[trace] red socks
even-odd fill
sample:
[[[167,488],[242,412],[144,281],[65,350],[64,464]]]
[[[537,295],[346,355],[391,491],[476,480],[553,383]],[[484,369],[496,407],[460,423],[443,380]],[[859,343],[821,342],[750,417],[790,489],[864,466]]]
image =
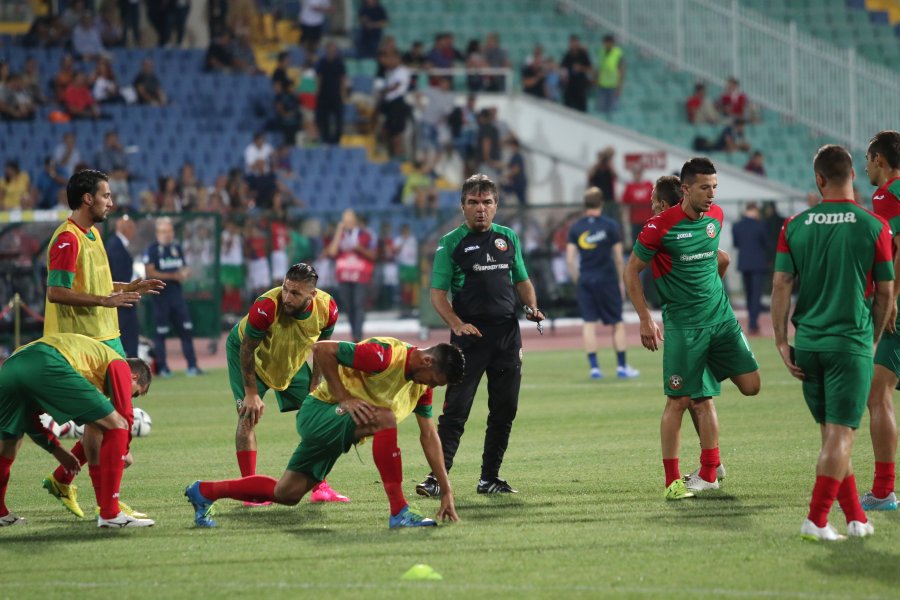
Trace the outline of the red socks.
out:
[[[236,452],[238,464],[240,469],[241,477],[247,477],[256,474],[256,468],[257,450],[247,450],[245,451],[238,451]]]
[[[810,510],[807,518],[811,521],[818,527],[824,527],[827,523],[828,514],[832,506],[841,486],[841,482],[836,479],[821,475],[816,477],[816,481],[813,490],[810,505]]]
[[[882,499],[887,497],[890,493],[894,491],[895,475],[895,463],[891,462],[875,462],[875,474],[872,489],[872,494],[877,498]]]
[[[122,429],[112,429],[104,432],[100,452],[100,487],[102,496],[99,500],[102,519],[114,519],[119,513],[118,502],[121,480],[124,469],[124,458],[127,453],[129,431]]]
[[[663,464],[665,472],[666,487],[676,480],[681,478],[679,467],[679,458],[667,459],[663,458]]]
[[[841,483],[837,493],[837,499],[848,523],[852,521],[867,522],[867,518],[860,504],[856,484],[855,477],[852,473],[844,479]]]
[[[11,466],[15,460],[0,456],[0,517],[5,516],[9,513],[9,509],[5,506],[5,497],[10,476]]]
[[[700,462],[700,468],[699,475],[704,481],[711,482],[715,481],[717,478],[716,469],[719,463],[719,449],[718,447],[711,449],[701,449]]]
[[[274,478],[262,475],[253,475],[239,479],[211,482],[200,482],[199,489],[201,495],[211,501],[227,498],[250,502],[276,502],[273,492],[278,481]]]
[[[397,443],[397,428],[392,428],[376,432],[373,437],[373,459],[379,471],[385,491],[389,499],[391,515],[395,515],[408,505],[402,490],[402,463],[400,450]]]
[[[68,471],[61,465],[54,471],[53,476],[57,482],[67,485],[71,484],[75,477],[76,473]],[[82,466],[86,464],[87,460],[81,441],[78,441],[71,449],[72,454],[77,458]]]

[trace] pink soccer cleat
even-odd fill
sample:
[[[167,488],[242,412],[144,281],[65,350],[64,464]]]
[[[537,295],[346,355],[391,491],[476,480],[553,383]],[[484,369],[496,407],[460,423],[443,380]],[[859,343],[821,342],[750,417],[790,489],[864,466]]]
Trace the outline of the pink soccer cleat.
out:
[[[350,502],[349,498],[340,494],[331,488],[326,481],[322,480],[317,486],[313,488],[310,498],[310,503],[331,502]]]

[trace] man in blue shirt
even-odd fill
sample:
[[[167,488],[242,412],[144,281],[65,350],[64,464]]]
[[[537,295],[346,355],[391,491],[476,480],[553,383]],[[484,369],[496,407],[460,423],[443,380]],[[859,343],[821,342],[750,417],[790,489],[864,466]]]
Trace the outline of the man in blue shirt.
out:
[[[584,320],[583,333],[584,344],[590,365],[590,377],[596,379],[603,378],[597,359],[596,321],[601,320],[603,324],[613,326],[613,345],[617,355],[617,376],[624,379],[637,377],[640,373],[626,363],[626,341],[624,324],[622,320],[622,300],[624,293],[623,276],[623,255],[620,225],[612,219],[602,216],[603,194],[598,187],[591,187],[584,194],[585,214],[571,226],[568,236],[566,260],[570,275],[577,286],[577,298],[580,311]]]
[[[180,244],[174,242],[174,228],[171,219],[164,217],[156,220],[156,241],[149,246],[143,258],[146,268],[146,277],[165,281],[167,285],[158,295],[153,297],[154,317],[156,325],[155,348],[158,374],[163,377],[171,376],[166,360],[165,340],[172,323],[180,336],[183,354],[188,364],[187,375],[192,376],[204,374],[198,367],[192,339],[192,323],[181,285],[189,276],[190,270],[186,265],[183,251]]]
[[[743,217],[733,226],[733,237],[734,245],[738,251],[738,269],[742,274],[747,307],[749,318],[749,331],[751,335],[759,335],[759,315],[762,309],[762,303],[761,299],[764,283],[771,275],[769,260],[770,239],[767,226],[763,223],[758,205],[754,202],[749,202],[746,207]]]

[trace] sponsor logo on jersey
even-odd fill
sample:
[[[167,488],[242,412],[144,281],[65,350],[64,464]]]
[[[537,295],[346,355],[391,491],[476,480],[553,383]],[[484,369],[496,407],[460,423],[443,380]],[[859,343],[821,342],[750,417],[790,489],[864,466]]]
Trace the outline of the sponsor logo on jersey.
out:
[[[809,213],[803,224],[805,225],[816,224],[824,224],[826,225],[848,223],[854,223],[857,221],[855,213],[851,211],[849,211],[842,213]]]
[[[679,258],[681,262],[691,262],[699,260],[707,259],[717,255],[717,251],[710,251],[706,252],[690,255],[682,254]]]
[[[578,238],[578,246],[584,250],[592,250],[596,248],[599,242],[606,240],[607,236],[607,232],[604,230],[592,233],[588,232],[583,232]]]
[[[650,223],[645,226],[649,229],[655,229],[657,228],[655,224]]]
[[[668,383],[670,389],[676,390],[680,390],[683,384],[683,379],[680,375],[674,374],[669,377]]]
[[[71,244],[67,242],[65,243],[61,243],[58,247],[58,249],[63,249],[66,247],[71,245]]]
[[[692,238],[692,233],[690,232],[686,232],[688,233],[681,233],[677,234],[676,239],[677,240],[681,239]]]
[[[492,255],[488,254],[486,256],[486,262],[488,263],[492,263],[496,262]]]
[[[481,247],[478,245],[472,245],[474,246],[469,246],[464,248],[464,253],[468,253],[475,250],[479,249]]]
[[[880,195],[877,195],[873,196],[873,200],[883,200],[885,197],[884,193]]]
[[[507,250],[508,246],[507,242],[504,239],[498,238],[494,240],[494,244],[496,248],[502,252]]]
[[[713,223],[709,223],[706,228],[706,233],[709,238],[715,238],[717,232],[715,227]]]
[[[262,309],[258,307],[257,310],[258,313],[266,317],[268,317],[268,316],[267,312],[263,311]]]

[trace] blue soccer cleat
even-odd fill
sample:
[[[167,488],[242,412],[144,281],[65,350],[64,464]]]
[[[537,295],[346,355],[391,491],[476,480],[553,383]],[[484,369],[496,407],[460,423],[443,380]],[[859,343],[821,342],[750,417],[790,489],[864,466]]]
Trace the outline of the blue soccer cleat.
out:
[[[209,500],[202,495],[199,490],[199,480],[186,487],[184,494],[192,505],[195,511],[195,517],[194,521],[196,526],[209,528],[216,527],[216,522],[209,517],[214,513],[214,503]]]
[[[860,497],[860,501],[862,508],[866,511],[896,511],[898,508],[897,498],[894,492],[889,493],[885,498],[876,498],[870,490]]]
[[[410,527],[428,527],[437,526],[437,522],[432,519],[423,516],[410,510],[407,505],[396,515],[392,515],[389,520],[389,527],[392,529]]]

